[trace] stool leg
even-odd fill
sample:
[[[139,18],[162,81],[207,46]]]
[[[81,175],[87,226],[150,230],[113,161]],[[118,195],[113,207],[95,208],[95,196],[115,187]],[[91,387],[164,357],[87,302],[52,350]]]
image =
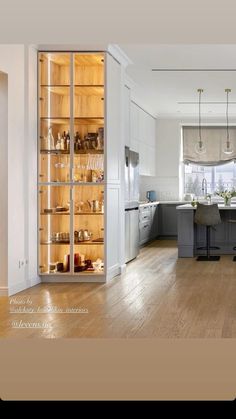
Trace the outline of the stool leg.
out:
[[[207,226],[206,229],[206,239],[207,253],[207,257],[209,260],[210,254],[210,226]]]
[[[218,261],[220,260],[220,256],[211,256],[210,253],[210,226],[206,226],[206,246],[207,254],[204,256],[198,256],[196,260],[199,261]]]
[[[233,262],[236,262],[236,256],[233,257]],[[232,248],[234,249],[232,250],[236,250],[236,246]]]

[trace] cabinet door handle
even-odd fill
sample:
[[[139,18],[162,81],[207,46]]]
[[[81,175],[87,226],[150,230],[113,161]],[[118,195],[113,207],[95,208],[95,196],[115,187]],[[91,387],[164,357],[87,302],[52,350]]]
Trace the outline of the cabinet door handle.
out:
[[[145,219],[149,217],[147,216],[142,217]]]

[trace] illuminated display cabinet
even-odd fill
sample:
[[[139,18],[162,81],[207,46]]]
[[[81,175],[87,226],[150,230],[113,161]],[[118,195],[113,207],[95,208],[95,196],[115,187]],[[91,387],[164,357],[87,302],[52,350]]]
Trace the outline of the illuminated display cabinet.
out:
[[[109,258],[105,250],[107,240],[110,235],[105,233],[109,222],[105,221],[107,206],[109,207],[106,157],[107,147],[106,117],[108,117],[106,110],[106,96],[105,75],[105,69],[110,59],[111,67],[115,66],[117,70],[115,76],[119,85],[119,65],[109,56],[106,64],[108,54],[101,52],[94,53],[84,52],[40,52],[38,56],[38,190],[39,194],[38,205],[38,255],[39,275],[48,279],[65,280],[69,277],[78,278],[82,280],[106,280]],[[111,101],[111,117],[119,118],[119,109],[115,110],[115,104]],[[116,152],[114,144],[111,148],[112,153]],[[115,193],[111,192],[111,201]]]

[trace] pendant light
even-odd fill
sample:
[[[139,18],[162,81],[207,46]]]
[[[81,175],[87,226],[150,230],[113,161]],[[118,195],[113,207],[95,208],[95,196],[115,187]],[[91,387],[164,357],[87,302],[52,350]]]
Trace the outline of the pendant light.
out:
[[[232,145],[230,141],[229,132],[228,115],[228,107],[229,103],[228,98],[229,94],[231,91],[231,89],[225,89],[226,94],[227,98],[226,111],[226,135],[226,141],[223,147],[223,152],[228,155],[232,154],[233,153],[233,149]]]
[[[199,137],[198,141],[195,146],[195,149],[196,153],[201,155],[202,154],[206,153],[206,149],[204,145],[202,140],[201,125],[201,94],[203,93],[203,89],[198,89],[197,91],[199,95],[199,130],[198,128]]]

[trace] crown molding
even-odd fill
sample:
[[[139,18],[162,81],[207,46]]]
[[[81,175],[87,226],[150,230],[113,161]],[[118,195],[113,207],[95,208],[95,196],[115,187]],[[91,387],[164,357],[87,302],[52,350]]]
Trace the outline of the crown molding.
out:
[[[108,47],[108,51],[121,65],[125,68],[129,65],[133,64],[133,62],[131,60],[121,48],[116,44],[109,44]]]

